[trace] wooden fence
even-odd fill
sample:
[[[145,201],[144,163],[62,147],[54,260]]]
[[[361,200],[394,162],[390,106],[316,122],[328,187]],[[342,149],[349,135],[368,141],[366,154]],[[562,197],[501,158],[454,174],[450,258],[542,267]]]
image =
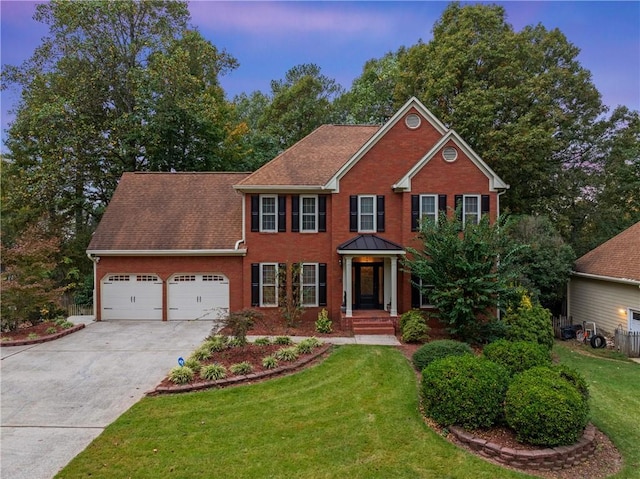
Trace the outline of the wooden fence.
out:
[[[554,333],[555,337],[559,339],[563,339],[561,332],[562,328],[573,325],[573,318],[570,316],[559,316],[557,317],[552,317],[552,321]]]
[[[629,357],[640,357],[640,332],[632,332],[619,328],[615,329],[614,340],[616,350],[624,354]]]
[[[93,305],[85,306],[75,304],[70,304],[65,306],[68,316],[92,315],[93,315]]]

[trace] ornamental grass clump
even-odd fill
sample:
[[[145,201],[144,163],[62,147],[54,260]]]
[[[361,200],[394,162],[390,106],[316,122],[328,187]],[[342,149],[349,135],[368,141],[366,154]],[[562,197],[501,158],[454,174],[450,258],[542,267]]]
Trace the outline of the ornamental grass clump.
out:
[[[537,446],[552,447],[575,444],[580,438],[588,421],[589,413],[588,401],[573,383],[564,377],[562,372],[548,367],[535,367],[516,376],[508,388],[504,406],[506,422],[515,432],[519,441]]]
[[[274,369],[278,367],[278,360],[272,355],[268,356],[267,356],[262,359],[262,364],[265,369]]]
[[[538,343],[529,341],[510,341],[502,339],[489,344],[484,347],[483,354],[486,358],[503,366],[508,370],[511,376],[519,373],[536,366],[547,366],[551,365],[551,355],[549,350],[544,346]]]
[[[218,352],[222,351],[229,348],[229,339],[227,336],[219,335],[210,336],[201,347],[206,347],[211,353]]]
[[[278,350],[274,353],[274,357],[279,360],[284,361],[291,362],[297,359],[299,355],[297,347],[288,347],[286,348],[282,348]]]
[[[200,373],[200,378],[207,380],[217,380],[224,379],[227,374],[227,370],[223,365],[216,363],[205,366],[201,368]]]
[[[460,356],[466,354],[473,354],[473,350],[468,343],[446,339],[429,342],[416,350],[412,357],[412,361],[417,371],[421,371],[432,362],[436,360],[451,356]]]
[[[195,374],[193,370],[186,366],[177,366],[172,368],[169,375],[169,380],[176,384],[187,384],[191,382],[194,378]]]
[[[486,359],[469,354],[453,356],[437,360],[428,365],[422,372],[422,381],[421,390],[425,414],[442,426],[458,425],[467,429],[486,428],[493,426],[501,416],[503,404],[508,382],[508,373],[503,367]]]
[[[205,361],[209,359],[212,355],[211,349],[210,349],[209,345],[205,343],[193,351],[190,356],[190,360],[192,358],[198,361]]]
[[[255,345],[259,345],[264,346],[271,345],[272,343],[270,339],[271,338],[265,337],[259,337],[261,338],[257,338],[254,342]]]
[[[289,345],[293,343],[292,339],[290,337],[286,336],[277,336],[276,338],[275,336],[273,343],[277,345]]]
[[[312,338],[307,338],[301,341],[296,347],[299,354],[306,354],[311,353],[314,349],[318,347],[322,344],[317,338],[311,337]]]
[[[245,361],[243,361],[243,362],[231,365],[228,369],[235,375],[244,375],[249,374],[253,371],[253,367],[252,366],[249,362]]]

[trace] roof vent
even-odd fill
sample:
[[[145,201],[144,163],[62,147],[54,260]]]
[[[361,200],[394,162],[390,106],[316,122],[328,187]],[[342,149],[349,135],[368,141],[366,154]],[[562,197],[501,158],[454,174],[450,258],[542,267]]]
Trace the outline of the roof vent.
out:
[[[413,113],[406,116],[405,121],[406,126],[411,129],[415,129],[419,127],[421,123],[421,121],[420,117],[416,114],[413,114]]]
[[[453,147],[445,147],[442,152],[442,156],[444,160],[448,162],[452,162],[456,160],[458,155],[458,154],[457,150]]]

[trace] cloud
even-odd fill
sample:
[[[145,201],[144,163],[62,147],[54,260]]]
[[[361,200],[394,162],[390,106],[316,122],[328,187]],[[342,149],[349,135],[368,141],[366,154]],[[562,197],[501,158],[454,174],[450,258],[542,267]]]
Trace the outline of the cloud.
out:
[[[228,33],[232,32],[251,36],[260,35],[283,36],[300,33],[311,34],[327,34],[351,36],[368,32],[376,32],[387,35],[393,28],[392,19],[379,9],[373,12],[359,8],[357,4],[325,2],[230,2],[192,1],[189,5],[193,23],[205,30],[211,30]]]

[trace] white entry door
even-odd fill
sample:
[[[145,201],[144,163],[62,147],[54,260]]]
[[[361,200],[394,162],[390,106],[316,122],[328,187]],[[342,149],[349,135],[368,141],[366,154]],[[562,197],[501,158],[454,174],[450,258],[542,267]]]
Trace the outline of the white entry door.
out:
[[[171,277],[168,283],[168,320],[220,319],[229,313],[229,282],[225,275],[218,274],[178,274]]]
[[[640,332],[640,310],[629,309],[629,331],[634,332]]]
[[[162,281],[158,276],[146,274],[115,274],[106,276],[102,281],[101,288],[101,306],[102,312],[101,316],[103,320],[117,319],[138,320],[162,320]]]

